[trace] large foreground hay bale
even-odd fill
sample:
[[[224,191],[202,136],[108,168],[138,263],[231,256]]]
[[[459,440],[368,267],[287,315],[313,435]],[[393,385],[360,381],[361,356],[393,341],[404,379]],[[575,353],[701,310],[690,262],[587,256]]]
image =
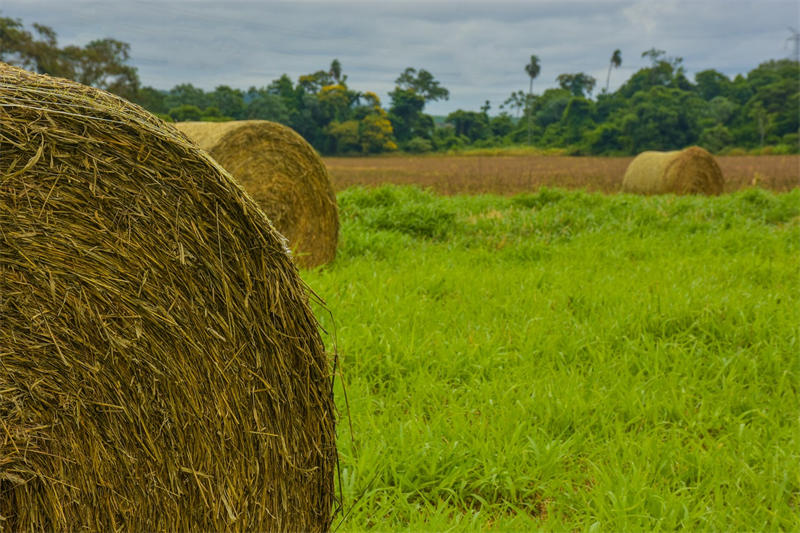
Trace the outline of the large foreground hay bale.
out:
[[[257,206],[222,168],[173,128],[123,100],[79,84],[29,73],[0,63],[0,488],[0,529],[10,531],[116,531],[327,530],[330,524],[335,460],[333,409],[329,364],[303,284],[280,236]]]
[[[235,177],[245,189],[260,205],[276,228],[287,237],[299,265],[306,267],[312,267],[332,261],[336,251],[339,224],[336,199],[325,164],[311,146],[298,134],[291,129],[278,123],[260,120],[215,123],[207,122],[179,122],[175,126],[194,141]]]
[[[649,151],[639,154],[630,164],[624,176],[622,189],[626,192],[645,194],[698,194],[717,195],[722,192],[724,184],[722,172],[712,155],[701,147],[692,147],[679,151],[661,152]]]

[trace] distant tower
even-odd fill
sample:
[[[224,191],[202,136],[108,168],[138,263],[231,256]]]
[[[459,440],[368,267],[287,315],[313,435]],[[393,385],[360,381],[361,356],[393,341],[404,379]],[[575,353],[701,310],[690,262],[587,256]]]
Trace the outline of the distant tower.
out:
[[[794,61],[800,63],[800,32],[790,26],[788,29],[793,35],[785,40],[788,42],[793,41],[794,48],[794,52],[793,57]],[[800,125],[798,128],[798,148],[800,151]],[[800,176],[797,181],[800,183]]]
[[[788,29],[792,34],[792,36],[787,38],[786,41],[793,41],[794,49],[793,60],[800,63],[800,32],[790,26]]]

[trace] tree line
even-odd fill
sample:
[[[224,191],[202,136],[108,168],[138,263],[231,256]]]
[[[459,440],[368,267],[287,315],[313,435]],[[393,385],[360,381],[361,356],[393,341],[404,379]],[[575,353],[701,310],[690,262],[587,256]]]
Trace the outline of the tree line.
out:
[[[393,151],[424,152],[525,145],[561,149],[570,154],[632,155],[645,150],[670,150],[696,144],[715,152],[766,147],[777,153],[798,153],[800,122],[800,63],[786,59],[765,61],[745,75],[730,77],[710,68],[687,78],[682,59],[653,48],[641,54],[650,64],[638,70],[614,92],[608,90],[613,69],[623,64],[619,49],[611,54],[604,88],[595,94],[597,80],[584,72],[557,75],[558,87],[535,94],[532,87],[541,70],[539,57],[532,55],[522,69],[528,77],[528,91],[513,91],[493,114],[489,100],[478,110],[457,110],[442,118],[424,113],[427,103],[449,99],[449,92],[428,70],[409,67],[398,76],[385,108],[376,92],[351,90],[340,62],[334,58],[329,67],[292,79],[285,74],[261,87],[235,88],[223,84],[208,92],[187,82],[166,90],[141,85],[136,68],[130,65],[130,45],[110,38],[93,41],[84,46],[59,46],[54,29],[36,23],[28,30],[20,20],[0,17],[0,60],[37,72],[68,78],[113,92],[138,104],[169,121],[197,120],[216,121],[251,119],[270,120],[291,126],[323,154],[367,154]]]

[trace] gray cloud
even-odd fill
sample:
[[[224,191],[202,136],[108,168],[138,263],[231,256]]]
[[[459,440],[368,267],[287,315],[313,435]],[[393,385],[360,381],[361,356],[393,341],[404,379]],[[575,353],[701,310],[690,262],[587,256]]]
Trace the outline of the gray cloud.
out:
[[[787,56],[788,25],[800,26],[798,2],[791,0],[632,0],[493,2],[324,1],[310,2],[175,0],[4,0],[0,14],[54,27],[62,44],[83,44],[95,38],[112,37],[131,43],[132,59],[144,84],[166,89],[184,81],[208,89],[224,83],[235,87],[262,86],[285,73],[292,77],[327,68],[333,58],[339,58],[353,88],[376,91],[386,99],[396,77],[408,66],[430,70],[451,93],[450,101],[431,104],[427,111],[444,114],[457,108],[476,109],[488,98],[495,109],[512,91],[528,87],[523,67],[531,53],[540,56],[543,71],[533,84],[536,92],[555,85],[555,76],[567,72],[586,72],[598,78],[598,86],[604,85],[608,60],[614,48],[622,49],[623,67],[612,75],[612,89],[645,64],[640,52],[655,47],[682,58],[689,74],[712,67],[730,76],[748,71],[764,60]]]

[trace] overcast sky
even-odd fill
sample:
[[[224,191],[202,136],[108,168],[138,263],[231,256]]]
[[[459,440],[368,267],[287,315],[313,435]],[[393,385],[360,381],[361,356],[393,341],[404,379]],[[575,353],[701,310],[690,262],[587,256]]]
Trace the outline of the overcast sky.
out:
[[[351,89],[377,91],[386,107],[395,79],[407,67],[426,68],[451,92],[449,101],[430,104],[425,111],[443,115],[458,108],[476,110],[488,99],[494,111],[514,90],[528,90],[528,79],[523,69],[532,53],[540,57],[541,73],[534,83],[534,93],[556,85],[557,74],[585,72],[598,79],[598,90],[605,85],[609,58],[616,47],[622,51],[622,67],[611,74],[612,90],[647,63],[640,53],[654,47],[683,58],[688,75],[712,67],[730,76],[749,71],[765,60],[789,57],[793,52],[788,26],[800,29],[800,2],[793,0],[578,0],[510,2],[492,1],[479,2],[378,0],[357,2],[329,1],[117,0],[1,0],[0,16],[19,18],[29,27],[34,21],[54,28],[61,44],[85,44],[96,38],[111,37],[131,44],[132,64],[138,68],[142,84],[164,89],[187,82],[208,90],[223,84],[238,88],[266,85],[286,72],[294,81],[300,75],[327,68],[338,57]]]

